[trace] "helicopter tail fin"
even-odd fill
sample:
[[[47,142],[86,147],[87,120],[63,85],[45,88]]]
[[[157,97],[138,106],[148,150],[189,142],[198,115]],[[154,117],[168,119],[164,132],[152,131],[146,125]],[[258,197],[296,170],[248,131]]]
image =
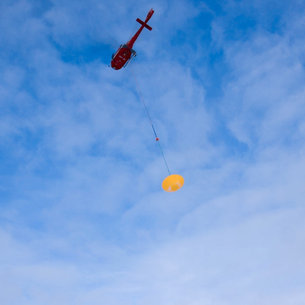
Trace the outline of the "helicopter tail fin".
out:
[[[149,19],[150,19],[154,12],[153,8],[152,10],[151,8],[147,15],[145,22],[146,23],[147,23]]]
[[[146,22],[144,22],[138,18],[137,17],[136,21],[139,22],[139,23],[150,31],[152,30],[152,26],[151,28]]]

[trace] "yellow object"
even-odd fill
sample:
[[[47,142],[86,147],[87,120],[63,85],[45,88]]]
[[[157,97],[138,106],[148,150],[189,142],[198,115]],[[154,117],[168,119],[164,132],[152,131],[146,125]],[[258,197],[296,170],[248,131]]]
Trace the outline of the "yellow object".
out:
[[[169,192],[173,192],[176,191],[182,187],[184,183],[184,179],[181,175],[177,175],[173,174],[173,175],[168,176],[164,179],[162,183],[162,187],[165,191]]]

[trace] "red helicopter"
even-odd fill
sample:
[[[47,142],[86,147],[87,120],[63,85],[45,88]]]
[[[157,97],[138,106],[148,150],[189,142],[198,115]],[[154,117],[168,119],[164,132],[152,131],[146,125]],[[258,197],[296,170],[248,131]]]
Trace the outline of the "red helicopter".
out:
[[[151,31],[152,29],[147,23],[153,14],[155,10],[151,9],[148,13],[146,18],[144,22],[138,18],[135,20],[141,24],[141,26],[139,29],[131,39],[125,44],[121,45],[117,51],[117,52],[112,55],[111,67],[116,70],[118,70],[126,66],[131,59],[135,56],[136,56],[136,52],[132,49],[133,45],[138,37],[142,31],[144,27]]]

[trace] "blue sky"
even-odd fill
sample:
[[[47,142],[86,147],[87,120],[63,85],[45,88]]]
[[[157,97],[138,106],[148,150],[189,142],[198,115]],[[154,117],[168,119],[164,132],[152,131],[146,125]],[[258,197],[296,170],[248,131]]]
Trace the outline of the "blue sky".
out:
[[[305,69],[304,22],[305,4],[301,1],[246,0],[206,1],[66,1],[2,0],[0,6],[0,265],[0,303],[4,305],[36,304],[179,305],[288,305],[305,305],[305,226],[304,222],[305,174]],[[112,54],[120,44],[126,42],[137,29],[136,17],[144,18],[151,7],[156,11],[149,23],[154,30],[143,32],[134,47],[138,56],[126,69],[117,72],[108,67]],[[185,186],[176,193],[164,193],[161,184],[167,173],[136,90],[134,76],[149,108],[172,172],[184,175]]]

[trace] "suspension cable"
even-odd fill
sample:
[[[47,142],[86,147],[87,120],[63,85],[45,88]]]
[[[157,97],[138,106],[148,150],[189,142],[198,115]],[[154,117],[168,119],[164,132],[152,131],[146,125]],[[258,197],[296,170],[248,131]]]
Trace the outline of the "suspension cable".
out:
[[[171,175],[171,173],[167,162],[165,156],[164,152],[161,145],[160,140],[158,136],[155,128],[150,114],[146,103],[141,91],[139,88],[136,77],[135,72],[134,74],[132,70],[132,74],[134,75],[135,85],[136,90],[139,98],[144,108],[149,122],[152,128],[155,138],[156,142],[157,142],[162,156],[169,175]]]

